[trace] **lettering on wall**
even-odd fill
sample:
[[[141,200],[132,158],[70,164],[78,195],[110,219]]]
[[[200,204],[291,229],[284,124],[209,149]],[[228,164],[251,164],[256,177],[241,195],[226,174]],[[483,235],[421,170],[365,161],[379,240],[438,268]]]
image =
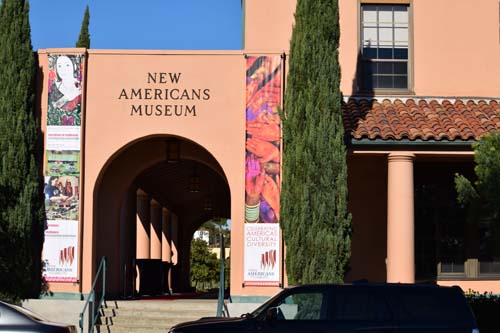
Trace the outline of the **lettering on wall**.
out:
[[[210,89],[197,87],[185,88],[180,86],[182,82],[183,73],[177,72],[148,72],[146,76],[145,82],[148,86],[135,88],[122,88],[118,95],[118,100],[127,101],[131,102],[129,111],[130,116],[137,116],[196,117],[198,109],[199,102],[208,101],[211,97]]]

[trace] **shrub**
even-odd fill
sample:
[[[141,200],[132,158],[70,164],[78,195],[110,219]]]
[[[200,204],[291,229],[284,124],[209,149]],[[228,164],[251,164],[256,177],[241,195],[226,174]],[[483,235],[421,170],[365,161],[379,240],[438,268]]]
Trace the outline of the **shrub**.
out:
[[[495,295],[491,293],[484,293],[482,294],[473,290],[469,290],[465,295],[468,302],[473,311],[477,321],[480,332],[483,333],[498,332],[498,319],[497,317],[500,312],[500,295]]]

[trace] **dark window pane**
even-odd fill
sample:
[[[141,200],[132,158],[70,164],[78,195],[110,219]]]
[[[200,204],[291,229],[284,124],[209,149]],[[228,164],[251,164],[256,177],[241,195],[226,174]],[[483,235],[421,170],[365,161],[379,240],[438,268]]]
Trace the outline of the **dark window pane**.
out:
[[[369,75],[376,74],[377,72],[377,64],[372,62],[364,62],[362,66],[362,70],[364,74],[365,75]]]
[[[407,76],[394,76],[394,88],[408,88],[408,85]]]
[[[394,63],[394,74],[400,74],[407,75],[408,71],[407,69],[408,65],[407,63]]]
[[[376,59],[377,57],[377,49],[375,48],[370,47],[367,47],[363,48],[363,56],[366,58],[372,59]]]
[[[384,299],[378,295],[373,294],[368,291],[364,293],[360,292],[349,292],[342,290],[337,290],[334,295],[335,301],[332,307],[330,307],[331,312],[329,313],[328,318],[337,321],[387,321],[392,319],[392,314]]]
[[[379,48],[379,59],[393,59],[393,49],[391,48]]]
[[[375,76],[363,73],[361,80],[361,84],[362,90],[366,91],[368,90],[372,90],[374,86],[373,83]]]
[[[500,262],[498,261],[481,261],[480,264],[480,272],[481,274],[488,273],[496,273],[496,274],[500,273]]]
[[[378,74],[393,74],[393,63],[387,62],[389,63],[379,63],[378,66]]]
[[[393,88],[393,77],[391,76],[379,76],[378,79],[378,83],[377,88]]]
[[[452,273],[453,271],[453,267],[452,263],[446,263],[442,262],[441,265],[441,272],[444,273]]]
[[[460,291],[451,288],[447,290],[446,289],[436,290],[431,293],[429,289],[424,292],[406,290],[405,292],[398,295],[400,300],[395,310],[399,312],[399,316],[405,321],[415,321],[419,322],[424,321],[427,323],[436,322],[462,323],[470,317],[465,314],[469,311],[465,302],[461,300]]]
[[[394,59],[408,59],[408,49],[406,48],[395,48],[394,51]]]

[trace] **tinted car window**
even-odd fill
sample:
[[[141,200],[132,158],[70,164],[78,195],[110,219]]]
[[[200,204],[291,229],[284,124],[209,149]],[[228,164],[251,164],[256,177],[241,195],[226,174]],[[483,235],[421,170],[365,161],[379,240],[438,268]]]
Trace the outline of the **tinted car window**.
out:
[[[400,319],[404,321],[446,322],[454,323],[463,322],[469,322],[471,317],[470,312],[463,298],[459,295],[457,290],[453,289],[437,289],[430,292],[423,292],[420,290],[409,290],[397,293],[399,307],[398,308]]]
[[[388,321],[392,319],[392,314],[390,309],[384,298],[380,295],[369,290],[359,290],[338,288],[334,293],[333,297],[334,301],[334,305],[329,314],[329,318],[336,321]]]
[[[324,297],[323,293],[317,292],[303,292],[300,293],[289,295],[280,301],[277,306],[279,310],[278,320],[317,320],[321,319],[321,310],[323,305]]]

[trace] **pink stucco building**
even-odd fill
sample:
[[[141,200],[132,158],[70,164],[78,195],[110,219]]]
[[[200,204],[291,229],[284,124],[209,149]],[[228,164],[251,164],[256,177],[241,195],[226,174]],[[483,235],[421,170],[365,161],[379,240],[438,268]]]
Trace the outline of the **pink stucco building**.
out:
[[[282,237],[276,237],[278,280],[270,286],[265,283],[245,284],[247,267],[245,263],[245,215],[250,207],[245,196],[245,155],[248,151],[247,114],[251,81],[259,79],[247,73],[260,57],[279,57],[281,68],[273,87],[283,91],[295,5],[295,0],[246,0],[244,4],[244,49],[240,51],[162,51],[59,49],[38,50],[40,74],[38,94],[46,143],[46,173],[48,185],[56,186],[58,181],[73,183],[64,204],[46,198],[52,213],[48,230],[65,236],[46,239],[45,257],[53,273],[47,273],[50,290],[58,295],[75,296],[88,293],[101,256],[108,257],[108,293],[118,296],[131,295],[134,289],[156,286],[181,291],[189,288],[189,248],[194,230],[215,215],[231,219],[231,295],[237,298],[272,295],[286,283]],[[394,282],[433,281],[445,285],[459,285],[464,289],[500,293],[500,252],[494,228],[486,218],[466,223],[466,210],[455,201],[453,175],[458,172],[472,177],[474,164],[471,143],[485,133],[500,129],[500,32],[499,3],[495,0],[470,1],[466,0],[339,0],[341,36],[340,40],[344,125],[350,140],[348,148],[349,206],[353,219],[352,258],[347,280],[363,279]],[[74,79],[62,77],[64,63],[73,64]],[[58,122],[51,119],[56,109],[63,114]],[[195,178],[196,190],[188,187]],[[73,88],[63,88],[65,83],[73,83]],[[71,220],[71,231],[63,231]],[[279,168],[279,158],[271,161]],[[76,214],[68,215],[72,206]]]

